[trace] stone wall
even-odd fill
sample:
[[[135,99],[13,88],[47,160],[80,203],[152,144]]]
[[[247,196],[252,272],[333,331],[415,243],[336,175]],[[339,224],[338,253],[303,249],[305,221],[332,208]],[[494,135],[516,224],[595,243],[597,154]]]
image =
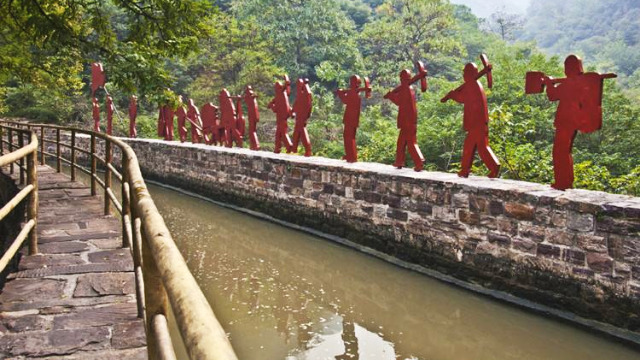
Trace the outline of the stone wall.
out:
[[[286,221],[345,238],[401,259],[489,288],[508,292],[523,298],[636,331],[640,328],[640,198],[582,190],[556,191],[545,185],[483,177],[459,178],[454,174],[400,170],[387,165],[368,163],[349,164],[337,160],[189,144],[169,143],[155,140],[127,139],[137,153],[144,176],[226,202],[261,212]]]

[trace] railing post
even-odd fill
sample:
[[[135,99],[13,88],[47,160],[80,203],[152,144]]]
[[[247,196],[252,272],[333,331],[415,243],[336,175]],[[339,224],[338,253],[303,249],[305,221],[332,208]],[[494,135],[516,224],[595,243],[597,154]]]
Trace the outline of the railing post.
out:
[[[107,192],[111,187],[111,171],[109,166],[111,163],[112,157],[111,146],[111,142],[107,138],[105,145],[105,167],[106,165],[104,183],[105,183],[104,204],[104,215],[110,215],[110,204],[111,200],[107,193]]]
[[[8,151],[10,154],[13,150],[13,131],[10,127],[8,130]],[[14,174],[14,164],[13,161],[10,165],[10,174]]]
[[[121,187],[122,211],[122,221],[123,247],[129,246],[133,249],[131,234],[132,236],[132,227],[130,203],[130,190],[128,182],[128,159],[125,151],[121,148],[121,172],[122,176]]]
[[[4,132],[4,128],[0,126],[0,157],[3,153],[4,155],[4,144],[3,140]]]
[[[74,181],[76,180],[76,153],[75,149],[76,138],[76,134],[75,130],[71,130],[71,160],[70,158],[71,166],[71,180]]]
[[[60,130],[58,127],[56,130],[56,150],[57,158],[56,169],[59,174],[61,171],[61,154],[60,135]]]
[[[154,331],[153,321],[156,314],[161,314],[166,315],[167,311],[167,295],[163,285],[162,280],[154,259],[153,255],[146,239],[147,235],[143,228],[142,255],[142,261],[144,281],[145,305],[146,332],[147,334],[147,349],[149,359],[156,359],[160,358],[158,351],[158,343]]]
[[[91,158],[91,195],[94,196],[97,194],[96,189],[96,178],[97,174],[96,169],[96,139],[94,134],[91,134],[91,142],[90,146]]]
[[[40,155],[40,163],[41,165],[45,165],[45,127],[41,125],[40,150],[41,148]]]
[[[29,255],[33,255],[38,253],[38,241],[37,230],[38,220],[37,222],[38,214],[38,190],[37,167],[37,149],[27,156],[27,183],[34,186],[28,199],[27,212],[28,220],[34,220],[34,226],[31,230],[29,236]]]
[[[24,158],[19,159],[19,164],[20,184],[23,185],[25,184],[25,173],[24,168],[25,164],[24,162]],[[24,133],[20,132],[18,132],[18,147],[21,148],[24,146],[24,136],[23,138]]]

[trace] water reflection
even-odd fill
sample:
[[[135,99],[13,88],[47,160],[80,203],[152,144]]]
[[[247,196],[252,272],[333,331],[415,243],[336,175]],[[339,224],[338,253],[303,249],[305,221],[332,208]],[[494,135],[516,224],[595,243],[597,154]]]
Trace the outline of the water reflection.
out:
[[[169,228],[222,324],[230,334],[233,345],[241,359],[583,359],[638,359],[640,354],[628,348],[582,331],[475,295],[320,239],[228,210],[194,198],[156,187],[151,186],[152,195]]]

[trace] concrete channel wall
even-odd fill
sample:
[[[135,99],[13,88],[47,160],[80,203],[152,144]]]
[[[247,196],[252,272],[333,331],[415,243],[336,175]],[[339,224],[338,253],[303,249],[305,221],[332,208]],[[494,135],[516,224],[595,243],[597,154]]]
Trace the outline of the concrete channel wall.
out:
[[[221,201],[264,213],[279,219],[341,237],[393,256],[487,288],[506,292],[528,300],[635,331],[640,331],[640,198],[582,190],[556,191],[545,185],[516,181],[475,177],[462,179],[453,174],[396,169],[388,165],[365,163],[348,164],[338,160],[263,152],[141,139],[126,139],[138,156],[144,176]]]

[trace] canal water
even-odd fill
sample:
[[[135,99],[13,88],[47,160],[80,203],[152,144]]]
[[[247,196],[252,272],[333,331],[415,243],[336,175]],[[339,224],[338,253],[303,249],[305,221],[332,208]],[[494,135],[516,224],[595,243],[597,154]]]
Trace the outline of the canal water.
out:
[[[427,360],[472,359],[608,359],[640,359],[640,353],[618,343],[568,325],[466,291],[325,240],[224,208],[203,200],[150,184],[150,191],[173,236],[221,323],[228,333],[239,358],[248,360],[295,359],[423,359]]]

